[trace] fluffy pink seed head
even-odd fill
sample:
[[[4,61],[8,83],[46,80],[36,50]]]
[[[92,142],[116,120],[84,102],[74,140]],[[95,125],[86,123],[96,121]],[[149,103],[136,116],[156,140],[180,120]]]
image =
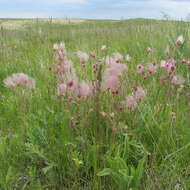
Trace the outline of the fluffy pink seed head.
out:
[[[79,51],[78,50],[77,55],[79,58],[81,63],[86,63],[88,61],[89,57],[90,56],[86,53],[81,51]]]
[[[116,63],[118,63],[122,61],[123,59],[123,57],[120,53],[116,52],[114,54],[113,52],[113,57]]]
[[[133,108],[137,107],[138,103],[137,105],[137,101],[135,97],[131,95],[129,95],[128,97],[127,95],[125,102],[124,103],[126,104],[127,108]]]
[[[17,87],[15,86],[23,85],[27,87],[28,88],[30,88],[30,86],[33,86],[29,84],[34,83],[35,83],[34,79],[31,78],[27,75],[23,73],[17,73],[15,74],[14,74],[8,77],[4,80],[4,83],[5,87],[10,88]]]
[[[58,85],[57,90],[57,95],[60,96],[64,96],[65,95],[67,91],[67,87],[66,84],[62,83]]]
[[[70,97],[67,97],[67,103],[70,104],[71,104],[73,100],[72,96],[68,96]]]
[[[102,83],[102,87],[101,85],[102,90],[112,89],[110,90],[114,91],[118,91],[120,87],[120,83],[118,77],[116,76],[111,75],[113,76],[108,76],[105,78],[104,79]]]
[[[7,77],[4,81],[4,84],[6,88],[12,88],[16,87],[16,85],[12,79],[11,77]]]
[[[23,73],[16,73],[18,74],[13,74],[12,77],[16,84],[18,85],[22,85],[27,83],[29,79],[28,75],[27,75]]]
[[[176,69],[176,61],[174,59],[170,59],[168,60],[164,63],[163,61],[161,67],[166,71],[167,75],[169,75],[175,71]]]
[[[59,73],[59,74],[64,73],[64,66],[62,65],[57,65],[56,68],[56,72]]]
[[[128,71],[128,67],[126,65],[117,63],[113,63],[111,64],[110,64],[108,68],[106,70],[105,75],[109,75],[109,76],[113,75],[114,76],[118,76],[122,74],[123,72],[127,72]]]
[[[153,52],[153,49],[149,47],[147,49],[147,53],[150,54]]]
[[[184,35],[180,35],[177,39],[176,42],[176,46],[182,46],[185,40],[183,36]]]
[[[92,93],[92,89],[90,85],[84,81],[82,81],[82,82],[78,84],[77,88],[75,90],[75,94],[76,94],[78,98],[85,98],[89,97]]]
[[[58,62],[61,58],[61,60],[64,59],[65,55],[66,57],[66,50],[64,42],[59,43],[61,44],[54,44],[53,47],[54,51],[55,49],[55,53],[57,61]]]
[[[144,91],[141,87],[137,87],[136,86],[134,95],[137,101],[138,101],[145,98],[147,94],[145,91],[145,89]]]
[[[144,73],[144,66],[140,64],[138,64],[137,67],[137,73],[142,74]]]
[[[156,72],[158,67],[157,66],[157,65],[151,63],[151,65],[150,63],[147,67],[147,71],[148,69],[149,74],[155,73]]]

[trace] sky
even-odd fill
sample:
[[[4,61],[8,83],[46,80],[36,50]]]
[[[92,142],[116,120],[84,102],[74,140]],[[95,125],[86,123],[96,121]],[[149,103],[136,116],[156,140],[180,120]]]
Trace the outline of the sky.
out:
[[[60,17],[75,18],[81,18],[104,19],[117,19],[140,18],[154,18],[159,19],[163,18],[163,13],[168,15],[174,19],[184,19],[190,12],[190,0],[0,0],[0,18],[47,18],[51,17],[56,18]]]

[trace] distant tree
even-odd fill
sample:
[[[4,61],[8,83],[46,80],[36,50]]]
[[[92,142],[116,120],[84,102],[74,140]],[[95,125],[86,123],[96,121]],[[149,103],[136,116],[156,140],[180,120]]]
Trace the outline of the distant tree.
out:
[[[172,20],[172,17],[168,14],[162,11],[161,14],[163,19],[168,20]]]

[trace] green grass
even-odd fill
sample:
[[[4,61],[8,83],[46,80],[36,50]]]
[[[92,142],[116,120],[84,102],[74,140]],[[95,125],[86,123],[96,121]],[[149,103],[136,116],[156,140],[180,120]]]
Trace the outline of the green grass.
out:
[[[160,70],[151,77],[144,81],[141,76],[136,73],[136,65],[142,63],[149,63],[154,60],[159,64],[161,60],[167,59],[164,54],[165,47],[170,46],[170,57],[177,60],[188,59],[190,55],[190,38],[189,23],[173,21],[163,21],[140,19],[134,19],[126,21],[101,21],[91,20],[78,24],[56,24],[37,22],[22,29],[16,30],[8,30],[1,28],[0,33],[0,190],[99,190],[103,189],[108,190],[159,190],[190,189],[190,130],[189,126],[190,102],[188,95],[190,91],[189,80],[189,67],[177,61],[177,74],[182,75],[187,79],[182,93],[168,82],[164,84],[160,83],[160,77],[164,72]],[[76,53],[78,49],[87,52],[95,50],[100,58],[105,55],[100,50],[101,45],[106,44],[108,48],[107,55],[117,51],[124,55],[128,54],[132,56],[132,61],[128,63],[129,71],[124,77],[125,94],[114,97],[108,93],[101,94],[97,118],[96,99],[91,98],[67,105],[63,97],[61,104],[57,99],[55,86],[56,82],[54,69],[55,61],[52,45],[61,41],[65,42],[68,53],[68,57],[72,60],[80,78],[85,80]],[[141,86],[147,90],[147,97],[140,103],[136,109],[121,113],[115,110],[114,104],[119,104],[127,94],[131,94],[131,86]],[[36,88],[32,90],[27,90],[20,87],[16,89],[8,89],[4,87],[2,80],[13,73],[24,72],[36,80]],[[172,53],[175,49],[175,41],[181,33],[185,38],[185,44],[173,56]],[[85,71],[89,80],[93,78],[91,71],[93,62],[91,58]],[[147,47],[151,47],[155,50],[149,57],[146,52]]]

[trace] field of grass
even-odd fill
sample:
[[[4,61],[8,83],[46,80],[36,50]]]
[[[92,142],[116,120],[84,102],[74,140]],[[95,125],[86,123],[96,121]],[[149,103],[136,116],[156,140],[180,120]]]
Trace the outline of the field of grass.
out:
[[[189,74],[190,66],[190,24],[185,22],[148,20],[142,19],[132,19],[134,20],[108,21],[87,20],[79,23],[46,22],[38,20],[24,26],[9,28],[1,26],[0,31],[0,190],[183,190],[190,190],[190,78]],[[102,84],[106,79],[105,74],[109,69],[109,63],[105,63],[105,57],[117,52],[131,56],[131,60],[120,59],[116,64],[129,67],[117,78],[120,86],[116,91],[110,88],[102,90]],[[57,89],[61,82],[66,83],[67,73],[58,72],[59,62],[65,63],[65,56],[59,55],[67,50],[66,58],[73,61],[72,68],[76,72],[78,88],[84,80],[90,86],[85,86],[83,95],[76,94],[76,90],[57,94]],[[14,88],[6,88],[5,79],[15,73],[24,73],[33,78],[36,83],[35,88],[30,89],[20,85]],[[162,60],[169,62],[175,62],[175,68],[169,73],[159,66]],[[91,54],[87,62],[80,61],[77,55],[78,50]],[[133,102],[130,98],[135,96],[137,88],[144,89],[144,96]],[[185,43],[177,47],[176,42],[179,35],[184,35]],[[182,76],[184,80],[172,83],[173,76]],[[144,68],[144,72],[138,73],[137,67],[140,63]],[[1,23],[10,21],[12,26],[15,20],[0,20]],[[87,94],[93,83],[93,93]],[[58,45],[61,41],[65,43],[65,48]],[[106,45],[105,51],[101,50],[102,45]],[[151,48],[148,54],[147,47]]]

